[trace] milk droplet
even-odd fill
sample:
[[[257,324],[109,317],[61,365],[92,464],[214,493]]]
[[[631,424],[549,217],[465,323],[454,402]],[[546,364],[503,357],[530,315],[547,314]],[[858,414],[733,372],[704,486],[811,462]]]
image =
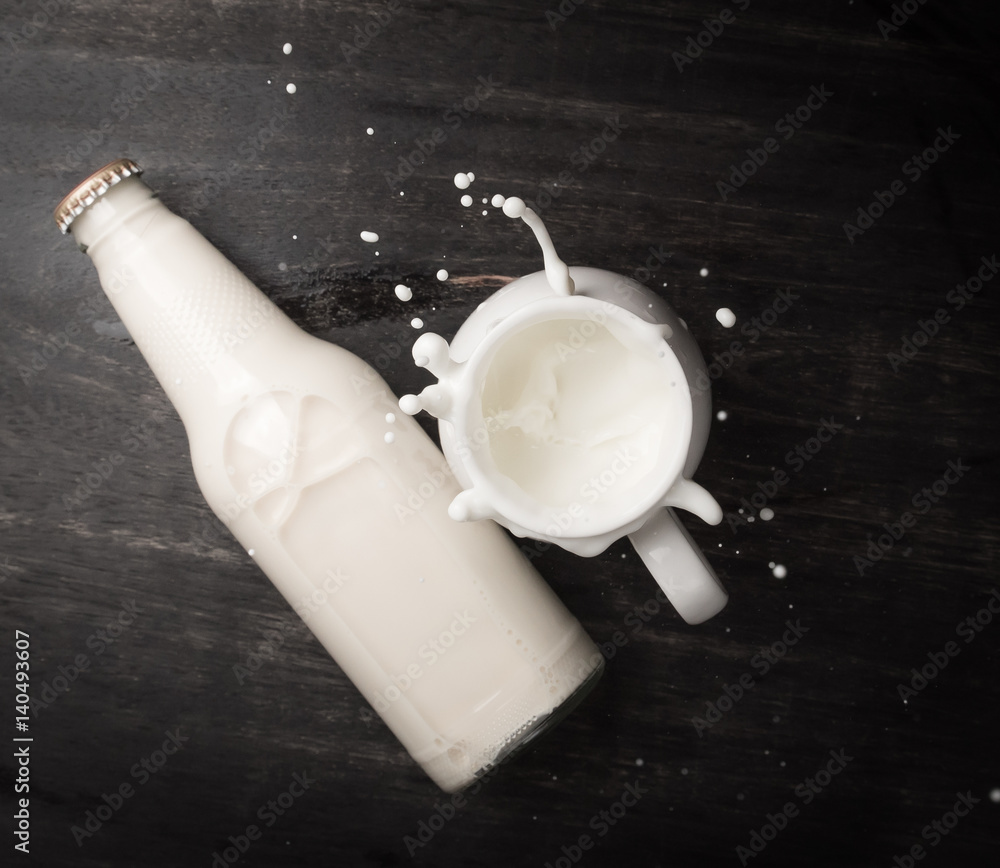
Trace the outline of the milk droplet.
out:
[[[419,412],[421,408],[421,405],[416,395],[405,395],[400,398],[399,403],[400,409],[405,413],[412,416]]]
[[[384,441],[388,444],[394,443],[395,436],[393,432],[386,432],[384,436]]]
[[[367,231],[361,231],[360,235],[361,239],[369,243],[374,243],[379,240],[379,236],[377,233],[365,230]]]
[[[279,271],[283,272],[287,271],[288,265],[284,262],[279,262],[277,267]]]
[[[251,548],[247,552],[249,556],[253,557],[255,553],[255,550]]]
[[[473,198],[467,194],[462,196],[460,201],[462,205],[466,207],[470,207],[473,203]]]
[[[474,173],[470,171],[467,175],[467,176],[470,182],[474,182],[476,177]]]
[[[699,273],[701,277],[707,277],[709,274],[709,270],[706,268],[702,268]]]
[[[635,765],[640,767],[644,765],[644,760],[641,758],[637,758],[635,761]]]
[[[727,411],[721,410],[716,414],[716,418],[720,421],[725,421],[728,417]]]
[[[416,317],[411,320],[410,324],[413,328],[418,329],[423,328],[424,324],[422,319]]]
[[[374,130],[372,127],[368,127],[366,130],[366,134],[370,136],[374,134]]]
[[[1000,788],[995,788],[991,790],[989,796],[991,801],[995,803],[1000,803]]]
[[[467,173],[457,173],[454,178],[454,184],[459,189],[467,189],[470,185],[472,179]]]
[[[284,54],[287,55],[291,54],[292,50],[292,43],[285,43],[282,49]]]
[[[721,308],[716,311],[716,319],[726,328],[730,328],[734,326],[736,322],[736,316],[729,308]]]
[[[506,200],[504,196],[500,194],[497,194],[492,197],[491,203],[494,207],[498,208],[502,208]]]
[[[771,521],[774,517],[774,511],[768,507],[764,507],[760,512],[760,517],[762,521]]]
[[[296,93],[297,88],[294,83],[288,83],[286,86],[287,93],[292,94]]]
[[[396,295],[400,300],[405,302],[411,300],[412,296],[412,290],[408,287],[402,284],[397,284],[394,291]]]
[[[390,424],[394,423],[396,416],[390,412],[385,415],[385,421]]]
[[[780,579],[784,579],[787,575],[787,570],[785,566],[781,564],[776,564],[772,570],[774,577]]]
[[[481,199],[483,205],[488,204],[489,200],[489,199],[485,197]]]
[[[488,215],[488,211],[483,209],[482,214],[484,216]]]
[[[505,215],[513,219],[520,218],[525,212],[526,206],[523,200],[518,197],[511,197],[506,199],[502,207]]]
[[[775,562],[772,561],[768,563],[768,567],[769,569],[773,569],[775,566]]]
[[[439,281],[444,281],[448,279],[449,275],[448,271],[444,269],[441,269],[437,272],[436,276]]]

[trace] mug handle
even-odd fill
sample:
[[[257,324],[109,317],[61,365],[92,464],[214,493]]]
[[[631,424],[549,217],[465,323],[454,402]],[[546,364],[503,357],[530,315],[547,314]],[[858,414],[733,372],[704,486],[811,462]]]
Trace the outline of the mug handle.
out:
[[[728,594],[704,555],[679,520],[672,508],[666,507],[652,516],[643,527],[629,535],[629,540],[671,603],[686,622],[693,625],[702,623],[720,612],[728,602]]]

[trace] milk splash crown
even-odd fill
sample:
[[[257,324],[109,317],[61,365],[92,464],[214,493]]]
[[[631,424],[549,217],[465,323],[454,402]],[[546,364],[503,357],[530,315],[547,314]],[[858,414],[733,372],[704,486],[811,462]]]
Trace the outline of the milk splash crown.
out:
[[[491,204],[530,226],[543,252],[545,270],[519,279],[498,291],[471,314],[449,345],[439,334],[424,334],[413,345],[414,361],[439,378],[417,395],[403,396],[399,407],[411,416],[423,408],[439,418],[442,448],[463,490],[451,502],[448,515],[461,522],[492,518],[515,534],[553,542],[578,555],[594,556],[625,534],[685,620],[699,624],[725,607],[726,592],[669,507],[681,506],[715,525],[723,513],[710,494],[690,479],[703,452],[712,415],[708,389],[693,390],[689,384],[707,376],[701,355],[686,326],[660,298],[636,282],[599,269],[568,267],[558,255],[541,218],[518,198],[495,195]]]

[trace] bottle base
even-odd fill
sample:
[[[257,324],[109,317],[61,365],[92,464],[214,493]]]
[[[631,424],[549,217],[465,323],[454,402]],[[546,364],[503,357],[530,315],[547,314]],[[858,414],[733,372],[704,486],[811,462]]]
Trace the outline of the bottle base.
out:
[[[522,670],[520,682],[510,684],[503,702],[481,713],[480,717],[458,721],[450,731],[438,735],[429,751],[410,753],[429,776],[446,792],[455,792],[466,788],[521,752],[524,748],[560,722],[583,700],[597,682],[604,670],[604,657],[577,623],[555,650],[550,658],[537,663],[541,673]]]
[[[475,779],[479,779],[499,765],[509,762],[522,753],[524,749],[557,726],[585,699],[594,688],[604,672],[605,662],[603,656],[597,666],[566,700],[548,715],[538,721],[516,740],[504,748],[490,764],[475,773]]]

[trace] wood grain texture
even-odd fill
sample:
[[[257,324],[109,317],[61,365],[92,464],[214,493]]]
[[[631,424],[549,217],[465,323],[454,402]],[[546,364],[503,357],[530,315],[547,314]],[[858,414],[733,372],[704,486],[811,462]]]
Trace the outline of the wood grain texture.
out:
[[[922,842],[926,865],[989,864],[998,848],[997,669],[1000,624],[990,623],[967,644],[955,627],[985,607],[997,582],[997,278],[958,311],[947,295],[998,252],[998,16],[994,3],[929,1],[884,40],[876,22],[893,14],[889,2],[645,2],[586,2],[551,27],[544,5],[509,2],[403,2],[358,54],[342,49],[385,3],[84,1],[48,10],[26,0],[11,0],[0,16],[0,248],[3,258],[0,605],[4,696],[13,695],[13,629],[31,632],[33,686],[54,685],[83,653],[90,665],[32,721],[32,863],[49,866],[210,864],[300,772],[317,782],[242,855],[237,865],[552,865],[585,833],[596,840],[580,865],[737,865],[739,847],[789,801],[801,810],[752,865],[886,866]],[[534,563],[598,642],[626,633],[597,689],[557,730],[495,776],[412,856],[406,845],[443,799],[206,506],[192,477],[184,430],[136,348],[120,337],[91,265],[53,226],[50,209],[83,175],[122,154],[136,158],[169,207],[186,217],[306,330],[386,366],[381,371],[398,395],[428,382],[409,360],[413,315],[449,338],[477,304],[512,276],[538,270],[541,258],[527,230],[478,205],[462,209],[452,175],[475,170],[474,196],[558,194],[542,213],[565,260],[634,275],[655,248],[670,255],[646,280],[686,319],[708,360],[720,362],[713,400],[729,417],[715,425],[698,477],[731,514],[784,470],[770,523],[689,525],[732,594],[728,609],[697,629],[662,609],[634,632],[634,612],[656,589],[625,543],[589,561],[552,549]],[[71,831],[177,728],[190,740],[80,847]],[[854,560],[958,459],[969,469],[878,563],[859,576]],[[908,189],[872,227],[849,243],[842,226],[898,178]],[[905,705],[896,688],[952,640],[962,651]],[[773,135],[781,147],[725,202],[716,185]],[[951,320],[898,372],[887,359],[941,307]],[[736,18],[681,72],[673,54],[726,7]],[[935,847],[920,832],[969,790],[981,802]],[[691,720],[747,673],[756,684],[706,733]],[[588,823],[635,782],[649,791],[603,837]],[[842,748],[854,759],[807,805],[794,791]],[[286,637],[282,648],[241,685],[232,671],[275,629]],[[834,94],[787,140],[774,124],[804,103],[815,85]],[[809,630],[765,675],[754,656],[781,638],[791,618]],[[124,461],[78,506],[64,501],[90,470],[116,452]],[[935,141],[940,127],[961,136],[916,180],[902,167]],[[386,178],[440,127],[446,138],[399,183]],[[795,455],[825,420],[845,426],[798,470]],[[141,614],[113,645],[94,637],[133,599]],[[15,768],[8,749],[0,762],[0,803],[9,829]],[[592,162],[581,155],[612,117],[622,131]],[[474,95],[480,76],[497,85],[467,118],[453,108]],[[740,320],[726,331],[713,318],[724,305]],[[391,292],[400,280],[415,290],[405,306]],[[779,291],[794,302],[771,320]],[[773,578],[768,561],[787,565],[787,579]],[[374,247],[358,239],[365,228],[382,236]]]

